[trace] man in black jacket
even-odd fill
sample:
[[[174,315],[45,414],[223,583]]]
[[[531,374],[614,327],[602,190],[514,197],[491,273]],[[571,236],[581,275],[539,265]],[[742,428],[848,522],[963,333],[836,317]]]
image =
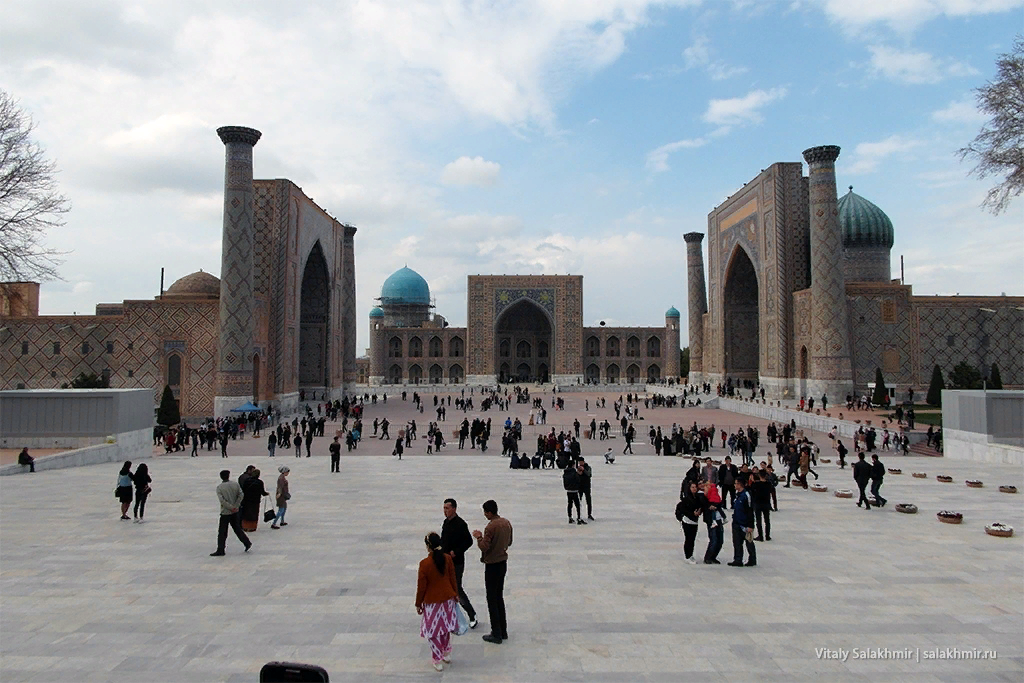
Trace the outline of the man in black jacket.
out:
[[[883,507],[887,503],[887,499],[883,498],[880,494],[880,488],[882,485],[886,469],[882,462],[879,459],[877,454],[872,454],[871,477],[871,492],[876,506]]]
[[[592,478],[592,468],[585,461],[584,457],[579,457],[577,463],[577,471],[579,475],[580,483],[580,495],[581,499],[585,499],[588,513],[588,520],[594,521],[592,514],[591,482]]]
[[[443,508],[445,520],[442,524],[441,537],[442,551],[452,556],[456,574],[456,580],[460,604],[466,612],[470,628],[477,627],[476,613],[463,587],[463,577],[465,566],[465,553],[474,543],[467,524],[457,513],[457,503],[455,499],[449,498],[444,501]]]
[[[730,506],[735,498],[735,492],[734,485],[738,475],[738,469],[732,462],[730,456],[726,456],[722,465],[720,466],[718,474],[718,483],[721,488],[721,494],[723,506],[727,503],[727,495]]]
[[[576,466],[570,464],[565,467],[563,474],[563,486],[567,495],[567,511],[569,523],[572,524],[574,520],[572,515],[574,506],[576,511],[576,524],[585,526],[586,522],[582,520],[581,514],[580,487],[580,477]]]
[[[755,471],[749,487],[756,524],[757,534],[756,541],[771,541],[771,533],[770,518],[772,485],[766,480],[766,471]]]
[[[872,468],[865,460],[864,453],[859,451],[858,456],[858,460],[853,466],[853,475],[860,491],[860,497],[857,503],[858,507],[862,507],[862,502],[869,511],[871,506],[867,497],[865,489],[870,481]]]

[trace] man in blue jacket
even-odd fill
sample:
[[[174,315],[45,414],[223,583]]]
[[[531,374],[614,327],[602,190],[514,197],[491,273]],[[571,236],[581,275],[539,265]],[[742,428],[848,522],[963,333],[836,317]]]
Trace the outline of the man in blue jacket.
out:
[[[733,506],[732,532],[734,551],[734,561],[727,564],[736,567],[751,567],[756,566],[756,551],[753,539],[754,516],[752,509],[750,494],[746,489],[746,480],[742,477],[737,477],[734,485],[736,491]],[[749,557],[748,561],[744,566],[743,559],[743,552],[744,542]]]

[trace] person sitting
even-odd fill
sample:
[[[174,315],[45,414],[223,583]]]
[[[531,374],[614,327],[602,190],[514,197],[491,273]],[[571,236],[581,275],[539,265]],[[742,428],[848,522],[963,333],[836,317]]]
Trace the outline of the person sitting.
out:
[[[534,455],[531,460],[531,462],[533,469],[541,469],[542,460],[541,456],[537,455]]]
[[[615,455],[612,448],[608,448],[604,455],[605,460],[606,464],[614,464],[615,459]]]
[[[29,455],[27,446],[19,453],[18,460],[18,465],[26,465],[30,468],[29,472],[33,473],[35,472],[34,463],[34,458]]]

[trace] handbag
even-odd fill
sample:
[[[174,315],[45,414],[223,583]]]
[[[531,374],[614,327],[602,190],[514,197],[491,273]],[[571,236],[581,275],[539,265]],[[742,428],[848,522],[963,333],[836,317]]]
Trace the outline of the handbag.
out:
[[[457,620],[456,627],[451,633],[457,636],[465,635],[469,629],[469,624],[465,613],[458,602],[457,600],[455,604],[456,622]]]
[[[270,522],[275,519],[277,515],[274,509],[267,509],[267,501],[265,496],[264,498],[264,509],[263,518],[265,523]]]

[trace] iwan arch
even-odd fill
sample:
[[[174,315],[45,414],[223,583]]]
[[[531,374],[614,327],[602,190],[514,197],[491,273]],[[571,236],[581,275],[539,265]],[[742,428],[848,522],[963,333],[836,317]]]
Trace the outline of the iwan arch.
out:
[[[1004,386],[1020,387],[1024,381],[1024,297],[915,296],[910,285],[891,279],[890,252],[894,239],[893,224],[882,210],[850,190],[839,198],[834,170],[840,147],[823,145],[803,152],[809,174],[804,177],[802,162],[775,162],[708,215],[706,280],[701,233],[686,233],[690,383],[758,384],[771,399],[828,395],[830,402],[843,401],[848,393],[866,393],[878,367],[898,400],[906,399],[911,388],[920,399],[926,390],[935,364],[947,375],[958,362],[966,361],[986,374],[997,362]]]

